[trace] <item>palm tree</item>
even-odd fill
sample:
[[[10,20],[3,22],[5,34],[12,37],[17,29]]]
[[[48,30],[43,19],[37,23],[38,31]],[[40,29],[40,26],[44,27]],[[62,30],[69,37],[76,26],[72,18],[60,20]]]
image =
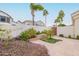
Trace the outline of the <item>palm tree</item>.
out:
[[[59,15],[60,20],[60,24],[62,24],[64,15],[65,15],[63,10],[60,10]]]
[[[63,19],[64,15],[65,15],[63,10],[60,10],[59,14],[57,18],[58,19],[55,19],[56,26],[57,25],[62,25],[63,21]]]
[[[45,16],[45,24],[46,26],[47,15],[48,15],[48,11],[45,9],[43,12],[43,16]]]
[[[56,25],[57,27],[60,22],[60,20],[59,15],[55,20]]]
[[[41,11],[45,8],[44,7],[38,4],[32,3],[30,5],[31,12],[33,23],[34,26],[34,21],[35,15],[35,11]]]

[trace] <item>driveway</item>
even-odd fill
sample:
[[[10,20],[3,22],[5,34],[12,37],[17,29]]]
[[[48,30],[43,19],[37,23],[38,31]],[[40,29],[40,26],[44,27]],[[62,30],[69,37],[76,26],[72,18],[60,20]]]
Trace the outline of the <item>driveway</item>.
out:
[[[54,44],[49,44],[51,43],[44,42],[40,40],[31,41],[34,43],[41,44],[41,45],[45,45],[48,50],[49,55],[52,56],[79,56],[79,40],[70,39],[66,38],[63,38],[55,36],[54,38],[63,40],[64,41],[60,41]]]

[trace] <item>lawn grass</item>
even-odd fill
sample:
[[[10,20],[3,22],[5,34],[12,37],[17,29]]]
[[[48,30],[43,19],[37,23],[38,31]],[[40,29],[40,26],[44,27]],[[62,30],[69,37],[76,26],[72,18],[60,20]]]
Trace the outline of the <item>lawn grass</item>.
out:
[[[63,41],[58,39],[52,38],[48,38],[42,41],[44,41],[50,43],[55,43],[61,41]]]

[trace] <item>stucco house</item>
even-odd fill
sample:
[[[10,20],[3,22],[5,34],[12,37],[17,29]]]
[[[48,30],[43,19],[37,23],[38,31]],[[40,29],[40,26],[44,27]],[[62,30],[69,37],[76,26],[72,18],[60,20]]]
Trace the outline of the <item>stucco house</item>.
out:
[[[8,14],[5,12],[0,10],[0,22],[7,23],[12,23],[13,22],[13,18]]]
[[[16,23],[17,24],[23,24],[23,21],[22,23],[19,19]]]
[[[42,21],[38,20],[40,21],[36,21],[35,20],[34,25],[39,26],[45,26],[45,25]],[[33,21],[31,20],[26,20],[22,23],[28,25],[33,25]]]
[[[23,24],[28,25],[32,25],[34,23],[30,20],[25,20],[23,23]]]
[[[71,14],[72,20],[72,25],[61,27],[57,27],[57,35],[60,36],[58,35],[62,34],[66,37],[70,36],[69,35],[74,38],[78,37],[76,36],[79,35],[79,11],[77,11]]]
[[[35,25],[40,26],[45,26],[45,22],[44,24],[41,20],[37,21],[36,21]]]

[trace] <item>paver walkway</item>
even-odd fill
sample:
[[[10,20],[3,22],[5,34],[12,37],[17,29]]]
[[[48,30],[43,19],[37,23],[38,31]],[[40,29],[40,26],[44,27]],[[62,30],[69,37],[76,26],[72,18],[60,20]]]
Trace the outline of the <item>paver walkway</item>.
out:
[[[54,38],[63,40],[64,41],[60,41],[54,44],[47,43],[40,40],[31,41],[34,43],[41,44],[41,45],[45,45],[48,50],[49,55],[54,56],[79,56],[79,40],[70,39],[66,38],[63,38],[55,36]]]

